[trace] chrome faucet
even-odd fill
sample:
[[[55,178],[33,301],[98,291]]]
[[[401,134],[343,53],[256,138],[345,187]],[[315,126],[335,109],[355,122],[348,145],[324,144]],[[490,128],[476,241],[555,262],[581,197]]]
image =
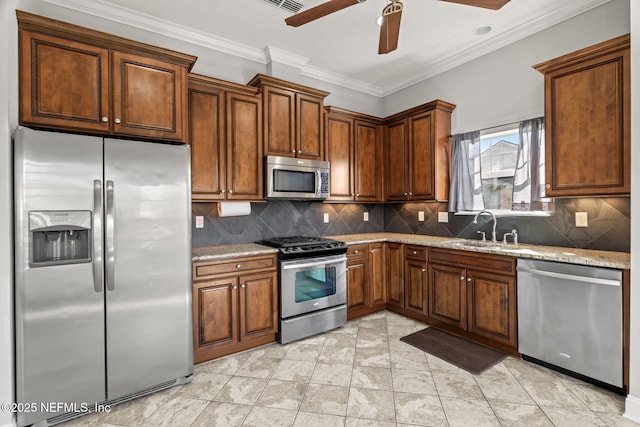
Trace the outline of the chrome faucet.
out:
[[[497,242],[496,229],[497,223],[497,219],[494,213],[491,212],[486,210],[482,210],[476,214],[473,220],[473,224],[477,224],[477,220],[480,215],[484,213],[491,215],[493,220],[492,238],[492,242],[496,243]]]

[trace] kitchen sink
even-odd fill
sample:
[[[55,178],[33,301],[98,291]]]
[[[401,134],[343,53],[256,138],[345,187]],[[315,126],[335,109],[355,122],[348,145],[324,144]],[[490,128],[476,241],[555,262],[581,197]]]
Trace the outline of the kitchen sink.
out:
[[[481,248],[490,251],[497,251],[518,254],[525,254],[534,255],[539,253],[537,251],[527,248],[521,247],[512,243],[503,244],[490,241],[472,240],[456,240],[454,241],[447,242],[447,244],[461,249],[468,248]]]

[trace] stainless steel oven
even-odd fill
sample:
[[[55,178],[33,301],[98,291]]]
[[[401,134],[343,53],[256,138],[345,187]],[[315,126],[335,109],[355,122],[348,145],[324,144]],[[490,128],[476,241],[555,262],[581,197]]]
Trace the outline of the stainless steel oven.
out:
[[[280,324],[280,343],[286,343],[339,327],[345,324],[347,311],[346,272],[346,243],[328,239],[309,237],[289,237],[270,239],[258,243],[279,247]]]

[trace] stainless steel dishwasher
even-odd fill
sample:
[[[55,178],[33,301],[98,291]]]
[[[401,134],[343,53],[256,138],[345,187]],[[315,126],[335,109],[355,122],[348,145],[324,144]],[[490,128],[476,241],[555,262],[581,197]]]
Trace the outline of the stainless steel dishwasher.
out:
[[[562,263],[522,259],[517,259],[518,319],[519,352],[527,359],[560,368],[618,389],[623,389],[622,286],[622,272],[618,270]]]

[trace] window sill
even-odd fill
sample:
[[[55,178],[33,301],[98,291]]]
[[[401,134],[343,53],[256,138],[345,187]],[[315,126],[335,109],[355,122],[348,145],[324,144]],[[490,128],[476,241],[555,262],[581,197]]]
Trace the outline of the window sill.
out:
[[[490,211],[497,217],[550,217],[555,215],[555,211],[523,211],[501,210],[496,209]],[[458,212],[455,212],[454,215],[469,216],[473,215],[473,216],[477,215],[480,211],[462,211]]]

